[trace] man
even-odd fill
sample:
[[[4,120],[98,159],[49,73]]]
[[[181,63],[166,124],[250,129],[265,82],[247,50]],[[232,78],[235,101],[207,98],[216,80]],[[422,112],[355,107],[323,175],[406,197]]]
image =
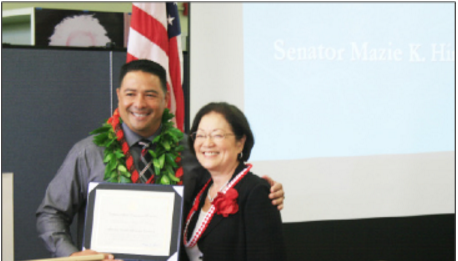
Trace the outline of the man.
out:
[[[104,161],[104,147],[96,146],[93,141],[94,136],[90,136],[75,144],[68,154],[62,165],[53,179],[48,186],[43,200],[37,211],[37,228],[40,238],[44,241],[47,249],[56,257],[98,254],[96,251],[90,250],[81,251],[72,241],[69,228],[75,215],[78,214],[78,230],[77,241],[79,245],[82,241],[88,184],[93,181],[98,182],[104,181],[105,166]],[[136,169],[139,170],[139,163],[142,159],[139,141],[146,139],[151,141],[161,133],[161,119],[169,99],[169,94],[166,87],[166,72],[159,64],[146,60],[138,60],[125,64],[121,69],[120,79],[121,85],[117,90],[118,104],[118,111],[122,121],[121,127]],[[181,162],[183,169],[183,182],[185,186],[184,199],[184,204],[190,204],[196,189],[200,188],[202,182],[208,180],[209,175],[186,148],[181,155]],[[283,190],[281,184],[273,182],[270,178],[266,177],[272,185],[272,192],[269,196],[279,209],[283,209]],[[113,255],[105,253],[105,259],[114,259]],[[142,177],[147,183],[151,181],[151,177]],[[185,145],[185,141],[180,142]]]

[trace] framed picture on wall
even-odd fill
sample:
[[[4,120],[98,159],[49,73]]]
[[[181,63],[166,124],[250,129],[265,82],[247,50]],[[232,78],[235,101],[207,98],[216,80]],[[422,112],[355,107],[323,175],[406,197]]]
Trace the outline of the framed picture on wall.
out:
[[[61,46],[84,47],[104,47],[109,43],[118,47],[125,47],[125,31],[124,18],[127,14],[120,12],[104,12],[92,11],[64,10],[35,8],[35,46]]]

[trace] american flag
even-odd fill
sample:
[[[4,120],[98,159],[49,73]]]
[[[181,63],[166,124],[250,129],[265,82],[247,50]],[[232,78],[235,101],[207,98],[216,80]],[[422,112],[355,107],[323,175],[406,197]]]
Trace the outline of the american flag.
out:
[[[133,3],[132,10],[127,49],[127,62],[138,59],[148,59],[156,62],[162,65],[167,71],[167,86],[171,98],[168,106],[171,112],[175,114],[174,120],[178,129],[184,131],[184,99],[182,86],[183,74],[183,60],[181,42],[181,29],[179,19],[177,3]]]

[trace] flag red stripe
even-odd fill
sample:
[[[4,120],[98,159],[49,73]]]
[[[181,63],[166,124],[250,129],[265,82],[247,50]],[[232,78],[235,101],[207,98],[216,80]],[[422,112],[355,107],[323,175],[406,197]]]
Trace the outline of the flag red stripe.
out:
[[[150,16],[149,14],[134,5],[132,7],[132,17],[135,17],[135,19],[131,19],[131,27],[141,34],[143,35],[151,41],[155,43],[163,50],[167,53],[168,51],[168,36],[166,28],[159,22],[155,18]]]
[[[127,57],[126,61],[127,63],[133,61],[134,60],[138,60],[138,58],[129,53],[127,53]]]
[[[167,88],[168,92],[171,92],[171,88],[172,88],[169,83],[168,81],[167,83]],[[167,107],[170,108],[171,108],[171,98],[172,100],[171,96],[170,99],[168,101]]]
[[[169,39],[169,70],[175,98],[176,102],[176,114],[175,112],[176,118],[177,128],[183,131],[184,130],[183,126],[184,122],[184,97],[182,88],[181,73],[181,65],[179,57],[178,51],[177,37],[172,37],[174,38]]]

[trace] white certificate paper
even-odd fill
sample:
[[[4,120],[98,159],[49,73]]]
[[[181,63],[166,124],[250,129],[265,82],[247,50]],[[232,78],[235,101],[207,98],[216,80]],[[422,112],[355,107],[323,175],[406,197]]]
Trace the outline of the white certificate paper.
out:
[[[170,251],[175,195],[173,192],[163,192],[132,190],[114,190],[98,189],[95,199],[90,248],[99,252],[131,254],[149,256],[170,256]]]

